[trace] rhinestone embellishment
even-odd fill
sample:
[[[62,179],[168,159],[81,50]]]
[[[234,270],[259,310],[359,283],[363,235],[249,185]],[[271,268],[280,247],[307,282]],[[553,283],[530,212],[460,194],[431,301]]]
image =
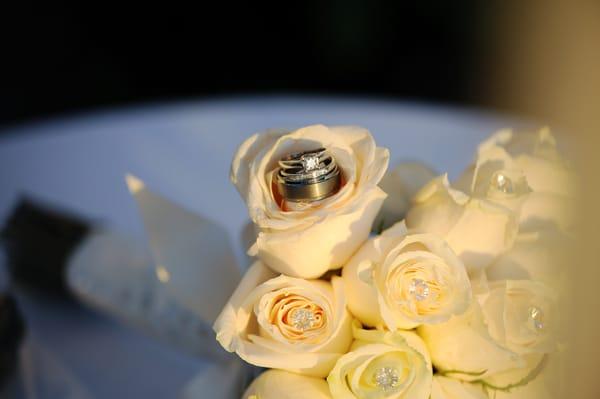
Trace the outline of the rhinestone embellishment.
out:
[[[396,369],[392,367],[382,367],[377,370],[375,374],[375,382],[378,387],[384,391],[388,391],[397,387],[399,383],[399,378],[398,373]]]
[[[545,325],[543,311],[539,308],[534,306],[529,308],[529,319],[532,325],[536,331],[540,331],[544,329]]]
[[[319,169],[320,163],[319,156],[317,155],[306,155],[302,156],[301,161],[304,171],[307,172]]]
[[[312,310],[299,308],[301,309],[296,309],[291,312],[290,318],[293,326],[297,329],[301,331],[305,331],[313,327],[315,323],[315,314]]]
[[[493,176],[491,184],[497,190],[505,194],[511,194],[514,192],[514,188],[512,180],[503,174],[502,173],[498,173]]]
[[[426,300],[430,293],[430,289],[428,284],[424,280],[420,279],[413,279],[410,284],[409,289],[409,294],[413,296],[417,301],[421,301]]]

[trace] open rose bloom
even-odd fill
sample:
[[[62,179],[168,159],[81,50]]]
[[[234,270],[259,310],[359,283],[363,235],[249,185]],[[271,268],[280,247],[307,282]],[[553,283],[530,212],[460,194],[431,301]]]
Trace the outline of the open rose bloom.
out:
[[[447,320],[454,314],[461,314],[468,308],[471,298],[471,289],[465,266],[444,241],[434,235],[426,233],[409,234],[403,222],[399,223],[378,236],[369,240],[344,268],[343,273],[350,311],[365,325],[376,327],[384,326],[392,331],[399,329],[410,329],[424,323],[439,323]]]
[[[313,376],[325,377],[339,357],[346,352],[352,340],[351,325],[352,319],[346,307],[342,283],[339,278],[333,278],[331,282],[320,280],[307,280],[277,275],[258,261],[249,270],[216,322],[217,340],[228,350],[237,353],[242,359],[257,366],[283,369]]]
[[[356,127],[328,127],[317,125],[299,129],[293,132],[272,131],[252,136],[241,145],[236,154],[231,167],[231,179],[246,203],[251,218],[258,229],[258,237],[248,253],[258,257],[275,271],[295,277],[318,278],[330,269],[340,269],[368,236],[373,222],[378,213],[386,195],[377,185],[387,169],[389,153],[386,149],[377,147],[371,135],[367,130]],[[312,207],[297,209],[283,201],[274,187],[274,176],[280,159],[288,154],[325,147],[332,155],[342,172],[342,187],[337,193]]]
[[[258,234],[248,253],[258,259],[248,271],[213,326],[220,344],[250,364],[267,369],[246,388],[244,399],[326,398],[471,399],[508,398],[563,398],[560,374],[565,345],[562,306],[566,296],[568,253],[575,240],[573,211],[578,185],[577,177],[559,150],[556,141],[547,128],[536,132],[498,131],[478,147],[474,160],[454,182],[445,174],[436,177],[426,165],[401,164],[383,180],[389,193],[384,210],[379,211],[387,194],[378,186],[388,166],[388,150],[377,147],[369,131],[356,127],[328,127],[316,125],[289,132],[275,131],[254,135],[241,145],[232,163],[231,178],[245,201]],[[289,154],[322,147],[329,150],[341,169],[342,187],[326,199],[300,205],[285,201],[273,181],[280,159]]]

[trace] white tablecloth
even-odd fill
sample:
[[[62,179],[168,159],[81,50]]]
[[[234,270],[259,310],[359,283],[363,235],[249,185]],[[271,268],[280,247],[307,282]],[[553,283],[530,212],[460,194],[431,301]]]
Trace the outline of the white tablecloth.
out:
[[[128,234],[143,238],[142,223],[122,177],[130,172],[146,181],[147,185],[189,208],[227,226],[234,243],[238,243],[238,235],[247,217],[245,206],[228,179],[229,164],[236,148],[250,134],[272,127],[293,128],[316,123],[330,124],[356,124],[369,128],[378,144],[390,148],[393,162],[400,160],[420,160],[430,164],[437,170],[455,176],[471,161],[477,143],[497,128],[524,124],[515,120],[485,112],[405,103],[306,97],[252,97],[227,100],[191,102],[128,108],[111,112],[102,112],[26,125],[9,130],[0,138],[0,221],[4,221],[21,194],[27,194],[101,222]],[[207,366],[205,361],[186,355],[122,326],[108,318],[82,308],[27,297],[20,300],[30,329],[29,345],[44,348],[91,397],[100,398],[118,397],[171,398],[177,395],[183,384]],[[242,249],[237,244],[237,256],[242,260]]]

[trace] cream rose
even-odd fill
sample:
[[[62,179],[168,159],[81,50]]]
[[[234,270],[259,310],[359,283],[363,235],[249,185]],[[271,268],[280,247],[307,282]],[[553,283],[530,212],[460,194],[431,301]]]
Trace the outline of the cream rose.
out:
[[[371,326],[380,326],[384,324],[391,330],[413,328],[424,323],[439,323],[447,320],[453,315],[460,314],[468,308],[471,297],[471,287],[464,265],[444,241],[432,234],[409,234],[403,221],[366,242],[343,270],[343,277],[349,309],[362,322]]]
[[[446,175],[435,179],[425,186],[414,198],[414,205],[409,212],[406,219],[406,223],[410,230],[432,233],[442,237],[462,260],[470,272],[475,272],[483,269],[496,257],[511,247],[518,231],[518,216],[513,210],[485,199],[469,196],[464,192],[451,187]]]
[[[332,396],[337,399],[368,398],[413,399],[428,399],[431,391],[432,375],[432,369],[430,359],[426,347],[422,341],[415,333],[407,331],[398,331],[392,332],[377,330],[362,330],[356,322],[354,329],[355,340],[352,346],[350,352],[340,358],[327,378]]]
[[[246,362],[262,367],[282,369],[303,374],[320,377],[326,376],[340,356],[346,352],[352,340],[351,317],[347,311],[341,278],[333,276],[331,283],[323,280],[307,280],[289,277],[282,275],[278,276],[259,261],[249,269],[215,323],[213,328],[221,345],[229,352],[235,352]]]
[[[528,378],[542,363],[547,353],[553,352],[556,348],[556,344],[554,332],[557,324],[555,303],[551,291],[538,282],[524,281],[504,281],[490,283],[488,292],[478,296],[467,313],[446,323],[435,325],[424,325],[419,328],[419,333],[428,346],[434,366],[442,372],[452,373],[452,377],[470,381],[480,380],[495,387],[506,387]]]
[[[280,370],[271,369],[264,372],[254,380],[243,395],[241,399],[331,399],[328,384],[324,379],[300,375]]]
[[[401,162],[386,173],[380,183],[380,187],[386,192],[388,196],[385,200],[381,209],[373,225],[375,231],[379,232],[390,227],[404,218],[411,205],[412,199],[418,191],[437,175],[430,167],[420,162]]]
[[[490,283],[488,292],[479,296],[484,319],[491,337],[503,346],[518,354],[541,353],[549,353],[556,350],[556,336],[557,320],[556,297],[553,291],[540,282],[528,280],[504,280]]]
[[[466,382],[443,376],[435,375],[433,378],[431,395],[431,399],[489,399],[488,395],[481,385]]]
[[[377,186],[386,170],[389,158],[388,150],[376,146],[371,134],[367,130],[357,127],[330,127],[314,125],[291,132],[273,131],[252,136],[241,145],[234,158],[231,169],[231,179],[246,202],[250,216],[259,229],[259,235],[248,253],[258,257],[276,271],[293,277],[318,278],[328,270],[341,267],[355,251],[368,237],[373,221],[387,195]],[[333,155],[343,174],[343,186],[336,194],[312,206],[297,210],[289,209],[278,200],[273,188],[272,178],[278,162],[282,157],[295,152],[314,149],[319,147],[327,148]]]
[[[476,163],[466,171],[456,183],[457,187],[470,190],[472,195],[478,198],[484,198],[518,211],[520,230],[524,232],[554,226],[568,230],[572,229],[574,222],[574,213],[573,198],[577,192],[578,180],[576,174],[560,154],[557,148],[556,141],[548,129],[542,129],[536,132],[524,132],[516,133],[510,130],[501,130],[479,145]]]
[[[554,138],[547,128],[534,133],[514,133],[510,130],[500,130],[479,146],[475,163],[451,186],[446,178],[442,177],[425,187],[416,197],[414,207],[407,216],[408,227],[441,234],[465,262],[470,271],[486,267],[497,256],[511,247],[518,232],[532,232],[556,226],[565,230],[572,229],[574,222],[574,210],[573,201],[578,185],[577,178],[571,167],[560,155]]]
[[[577,189],[577,179],[573,174],[573,170],[559,152],[556,140],[547,127],[534,132],[515,132],[509,129],[500,130],[480,145],[479,152],[485,152],[488,148],[499,147],[504,149],[527,178],[529,185],[533,191],[554,193],[568,196],[574,194]]]

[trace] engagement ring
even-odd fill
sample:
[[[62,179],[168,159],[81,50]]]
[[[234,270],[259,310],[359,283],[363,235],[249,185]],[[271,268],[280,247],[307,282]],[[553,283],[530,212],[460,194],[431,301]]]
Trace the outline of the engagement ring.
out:
[[[340,171],[332,155],[324,148],[318,148],[318,149],[290,154],[279,161],[279,168],[276,177],[276,183],[280,194],[285,200],[295,202],[309,202],[321,200],[334,194],[339,189],[341,180]]]

